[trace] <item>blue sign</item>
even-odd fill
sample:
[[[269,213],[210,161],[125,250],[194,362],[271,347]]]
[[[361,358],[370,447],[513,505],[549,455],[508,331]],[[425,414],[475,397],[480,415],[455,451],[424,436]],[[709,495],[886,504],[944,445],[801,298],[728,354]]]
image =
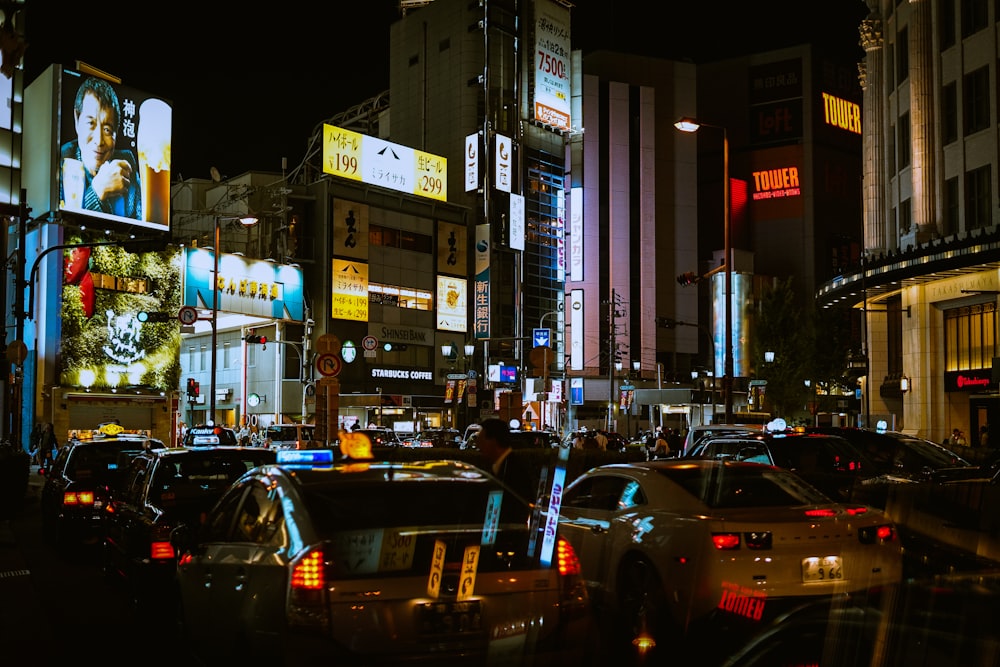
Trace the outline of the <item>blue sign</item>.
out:
[[[539,347],[551,347],[551,329],[547,328],[533,328],[533,338],[534,346]]]
[[[571,405],[584,405],[584,388],[582,378],[572,378],[571,381],[570,395]],[[578,379],[582,381],[577,382]]]

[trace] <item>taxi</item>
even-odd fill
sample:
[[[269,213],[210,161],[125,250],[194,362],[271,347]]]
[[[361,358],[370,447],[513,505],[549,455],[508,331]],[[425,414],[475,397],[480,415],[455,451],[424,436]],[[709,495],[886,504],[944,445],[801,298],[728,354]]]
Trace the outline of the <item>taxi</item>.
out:
[[[193,652],[203,659],[234,659],[233,651],[260,661],[282,664],[393,664],[420,659],[434,664],[507,665],[579,664],[593,647],[594,635],[588,599],[574,550],[527,505],[486,472],[468,464],[450,460],[391,462],[373,460],[370,440],[361,433],[340,432],[341,460],[329,449],[278,451],[277,462],[248,472],[225,493],[202,525],[176,527],[171,538],[178,551],[177,584],[180,627]]]
[[[40,495],[40,510],[43,532],[46,540],[61,550],[86,545],[98,545],[103,537],[103,511],[110,497],[112,489],[119,483],[122,472],[132,457],[150,449],[165,446],[162,441],[144,436],[128,433],[122,425],[116,422],[107,422],[102,424],[85,439],[68,440],[58,451],[50,466],[39,468],[38,474],[45,478]]]

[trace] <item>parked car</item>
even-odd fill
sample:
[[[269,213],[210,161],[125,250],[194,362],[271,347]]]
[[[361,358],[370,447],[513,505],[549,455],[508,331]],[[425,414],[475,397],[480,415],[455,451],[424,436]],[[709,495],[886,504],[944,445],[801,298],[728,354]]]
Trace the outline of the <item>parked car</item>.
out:
[[[394,430],[386,427],[377,427],[373,428],[365,428],[357,429],[351,432],[364,434],[370,440],[373,447],[397,447],[402,446],[402,442]]]
[[[128,585],[134,601],[161,600],[171,584],[176,571],[175,551],[169,541],[170,531],[181,522],[197,524],[201,513],[208,511],[231,484],[250,469],[275,461],[275,452],[257,447],[209,447],[155,449],[142,452],[131,459],[120,486],[114,490],[104,512],[103,562],[106,573],[121,576]]]
[[[201,446],[238,446],[238,438],[234,430],[227,427],[216,425],[198,425],[189,427],[186,431],[183,440],[183,445],[188,447]]]
[[[445,460],[399,463],[364,461],[352,450],[350,463],[334,463],[332,450],[278,451],[279,463],[252,470],[226,492],[201,527],[177,527],[172,540],[180,555],[177,575],[181,631],[201,659],[245,659],[276,664],[397,664],[429,660],[434,664],[578,664],[593,649],[593,620],[574,552],[564,540],[545,530],[545,521],[492,476],[469,464]]]
[[[845,502],[855,500],[855,491],[858,481],[877,476],[875,467],[862,452],[845,439],[834,435],[798,432],[739,434],[730,430],[721,435],[704,438],[686,454],[686,458],[727,460],[763,463],[791,470],[834,499]]]
[[[585,472],[568,486],[561,502],[560,529],[579,556],[584,578],[602,618],[615,619],[620,637],[653,650],[649,664],[664,662],[677,638],[696,630],[707,621],[764,624],[787,607],[814,598],[874,590],[901,582],[902,551],[894,523],[880,510],[861,505],[836,503],[794,473],[770,465],[690,458],[604,465]]]
[[[98,544],[103,536],[102,514],[112,489],[119,483],[121,474],[132,457],[150,449],[164,447],[160,440],[124,433],[118,424],[110,423],[101,426],[92,438],[84,440],[70,440],[59,449],[51,465],[39,468],[39,474],[45,478],[40,495],[40,510],[43,532],[47,540],[62,550],[77,546]]]
[[[719,435],[726,433],[749,434],[763,433],[764,429],[759,425],[719,424],[712,424],[708,425],[696,425],[689,428],[685,437],[682,451],[679,456],[684,456],[694,448],[702,439]]]

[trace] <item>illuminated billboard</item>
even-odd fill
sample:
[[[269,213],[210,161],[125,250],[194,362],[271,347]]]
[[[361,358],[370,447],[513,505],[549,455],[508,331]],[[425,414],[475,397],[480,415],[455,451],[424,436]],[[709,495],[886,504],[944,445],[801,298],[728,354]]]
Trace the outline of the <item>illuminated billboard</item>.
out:
[[[535,64],[533,82],[534,116],[538,122],[567,131],[571,129],[570,101],[571,93],[570,62],[570,23],[569,10],[564,6],[545,0],[538,0],[535,4],[534,31],[534,44]]]
[[[437,329],[461,332],[467,332],[467,300],[468,283],[466,279],[439,275],[437,279]]]
[[[59,366],[61,386],[106,389],[130,387],[147,387],[167,391],[179,385],[180,324],[177,318],[180,302],[179,282],[175,280],[149,278],[153,276],[178,275],[181,255],[177,250],[132,254],[115,245],[92,247],[77,246],[63,250],[63,274]],[[85,239],[69,238],[66,243],[82,243]],[[161,317],[148,317],[155,313]]]
[[[211,309],[215,295],[219,311],[272,319],[304,321],[304,288],[301,268],[265,260],[249,259],[244,256],[224,253],[219,254],[218,295],[213,294],[212,276],[215,270],[213,250],[203,248],[186,248],[184,252],[182,305],[203,309]]]
[[[447,162],[446,158],[334,126],[323,124],[323,169],[324,173],[423,197],[447,202]]]
[[[170,178],[172,105],[167,101],[100,77],[63,69],[58,108],[58,209],[163,230],[169,229],[170,211]]]

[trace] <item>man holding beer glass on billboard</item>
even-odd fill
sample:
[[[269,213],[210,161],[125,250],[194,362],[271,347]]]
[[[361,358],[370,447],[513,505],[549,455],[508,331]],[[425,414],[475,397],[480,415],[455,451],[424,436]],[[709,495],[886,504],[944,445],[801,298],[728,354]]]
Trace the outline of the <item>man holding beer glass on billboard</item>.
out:
[[[77,92],[74,105],[74,122],[77,138],[63,145],[61,151],[63,173],[60,182],[60,203],[65,208],[96,211],[127,218],[142,219],[139,172],[135,155],[128,149],[116,149],[121,116],[121,108],[117,94],[110,84],[102,79],[90,77],[82,82]]]

